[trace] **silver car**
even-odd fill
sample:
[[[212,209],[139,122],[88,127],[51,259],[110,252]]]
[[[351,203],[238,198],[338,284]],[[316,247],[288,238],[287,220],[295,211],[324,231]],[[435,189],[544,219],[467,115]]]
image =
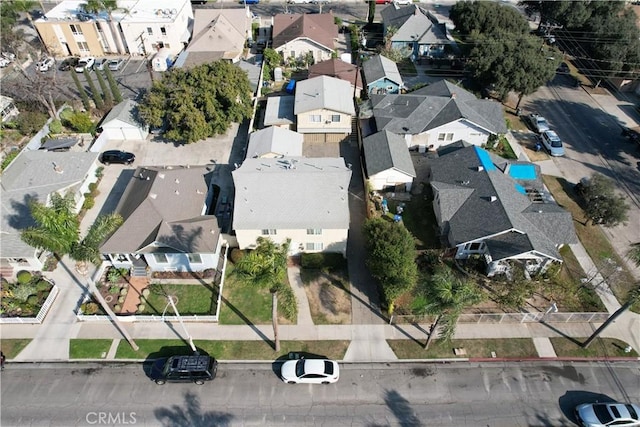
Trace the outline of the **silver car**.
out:
[[[547,149],[551,156],[564,156],[565,153],[562,141],[559,137],[555,132],[551,130],[543,131],[540,137],[541,141],[545,148]]]
[[[607,427],[611,426],[622,427],[636,427],[640,426],[640,407],[634,404],[612,403],[593,403],[589,404],[581,404],[575,410],[575,414],[578,422],[585,427]]]

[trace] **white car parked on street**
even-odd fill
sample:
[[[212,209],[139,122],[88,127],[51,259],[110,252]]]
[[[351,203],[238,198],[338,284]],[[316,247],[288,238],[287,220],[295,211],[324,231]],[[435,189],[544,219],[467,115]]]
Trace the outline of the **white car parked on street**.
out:
[[[304,383],[311,384],[326,384],[338,382],[339,377],[339,367],[337,362],[325,359],[303,359],[289,360],[284,362],[281,368],[281,377],[284,382],[290,384]]]

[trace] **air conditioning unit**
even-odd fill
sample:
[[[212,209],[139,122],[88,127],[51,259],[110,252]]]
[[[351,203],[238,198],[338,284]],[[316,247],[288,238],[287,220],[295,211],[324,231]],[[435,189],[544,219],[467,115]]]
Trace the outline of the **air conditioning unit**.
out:
[[[331,120],[327,120],[326,119],[325,124],[331,124],[332,123]]]

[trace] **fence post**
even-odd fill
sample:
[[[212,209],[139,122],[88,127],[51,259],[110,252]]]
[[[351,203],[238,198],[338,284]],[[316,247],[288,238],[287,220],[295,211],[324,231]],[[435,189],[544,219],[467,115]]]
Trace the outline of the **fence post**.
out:
[[[390,318],[389,319],[389,323],[390,325],[393,324],[393,321],[395,314],[391,314]]]

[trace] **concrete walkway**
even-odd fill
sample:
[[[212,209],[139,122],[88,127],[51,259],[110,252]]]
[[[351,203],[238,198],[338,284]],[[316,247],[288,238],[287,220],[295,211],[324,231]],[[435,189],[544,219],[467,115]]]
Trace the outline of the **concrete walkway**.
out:
[[[299,266],[296,265],[287,267],[287,271],[289,282],[294,292],[297,302],[298,311],[297,322],[297,326],[310,326],[314,324],[311,315],[311,313],[307,295],[300,275],[300,270]]]

